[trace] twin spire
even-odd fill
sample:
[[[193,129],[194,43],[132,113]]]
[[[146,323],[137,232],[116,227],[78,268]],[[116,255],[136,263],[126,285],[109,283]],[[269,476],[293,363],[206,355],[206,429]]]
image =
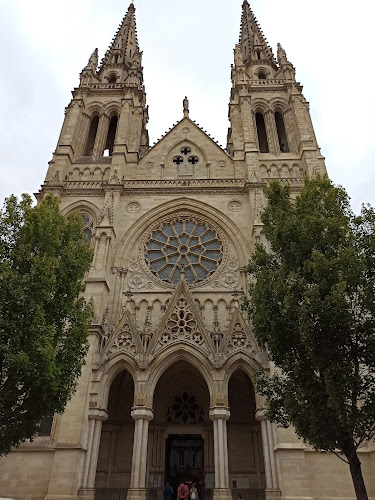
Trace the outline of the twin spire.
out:
[[[132,1],[107,51],[98,68],[98,52],[96,48],[83,71],[85,78],[81,79],[83,83],[90,81],[89,74],[93,75],[98,80],[105,82],[111,80],[113,71],[117,76],[115,81],[119,83],[128,83],[133,86],[143,85],[142,62],[142,53],[139,48],[137,34],[134,3]],[[236,59],[246,66],[253,65],[267,65],[272,74],[278,71],[278,62],[280,67],[286,65],[290,66],[290,72],[293,73],[294,69],[287,59],[285,52],[282,47],[278,44],[277,63],[269,45],[250,7],[248,0],[244,0],[242,7],[241,27],[239,44],[236,48]]]

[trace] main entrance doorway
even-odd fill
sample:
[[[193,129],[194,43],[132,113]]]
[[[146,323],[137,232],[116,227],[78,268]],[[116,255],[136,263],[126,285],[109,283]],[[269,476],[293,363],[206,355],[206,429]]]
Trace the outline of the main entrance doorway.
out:
[[[194,483],[197,485],[198,491],[203,487],[204,477],[204,442],[201,435],[191,434],[170,434],[166,441],[166,453],[165,472],[166,478],[175,491],[176,491],[181,481],[190,486]]]

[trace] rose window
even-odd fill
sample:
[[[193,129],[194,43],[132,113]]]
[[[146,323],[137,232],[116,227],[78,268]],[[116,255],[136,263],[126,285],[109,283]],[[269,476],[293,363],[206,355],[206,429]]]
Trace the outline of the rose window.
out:
[[[188,424],[203,423],[203,410],[201,406],[196,399],[195,395],[187,392],[183,392],[177,395],[176,395],[173,401],[170,405],[168,409],[167,416],[167,423],[172,424]]]
[[[203,281],[215,272],[223,258],[223,245],[220,237],[216,230],[211,228],[207,223],[198,221],[192,218],[181,219],[162,224],[152,232],[145,244],[145,259],[151,272],[161,280],[170,284],[177,284],[180,278],[181,270],[184,269],[186,282],[190,284]]]

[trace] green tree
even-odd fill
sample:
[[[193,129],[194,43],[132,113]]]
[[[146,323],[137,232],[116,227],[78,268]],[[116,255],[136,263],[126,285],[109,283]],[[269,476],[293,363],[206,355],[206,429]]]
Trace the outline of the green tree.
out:
[[[247,269],[253,277],[249,298],[245,303],[259,344],[268,351],[270,359],[276,367],[270,376],[264,373],[258,375],[257,388],[267,399],[269,407],[267,414],[272,421],[283,427],[294,426],[298,436],[317,450],[334,452],[349,464],[357,499],[368,499],[357,452],[358,448],[371,441],[375,434],[375,211],[370,205],[362,206],[361,215],[357,216],[351,211],[348,196],[343,188],[333,186],[327,177],[320,177],[305,180],[305,186],[295,201],[291,200],[289,186],[273,181],[267,191],[268,205],[262,215],[265,235],[269,243],[269,250],[259,243]]]
[[[63,410],[74,391],[88,347],[87,332],[91,317],[91,309],[79,296],[83,289],[82,280],[92,261],[92,251],[85,235],[81,218],[77,213],[64,218],[59,212],[59,199],[50,194],[37,206],[33,208],[30,196],[24,195],[20,203],[14,195],[6,199],[0,215],[0,455],[8,453],[12,447],[36,435],[41,418]]]

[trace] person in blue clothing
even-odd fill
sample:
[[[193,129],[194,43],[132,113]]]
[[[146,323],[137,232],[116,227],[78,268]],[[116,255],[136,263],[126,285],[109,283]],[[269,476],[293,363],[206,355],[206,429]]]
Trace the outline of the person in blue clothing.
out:
[[[174,489],[170,486],[168,481],[167,480],[165,487],[163,488],[163,492],[164,500],[172,500],[173,490]]]

